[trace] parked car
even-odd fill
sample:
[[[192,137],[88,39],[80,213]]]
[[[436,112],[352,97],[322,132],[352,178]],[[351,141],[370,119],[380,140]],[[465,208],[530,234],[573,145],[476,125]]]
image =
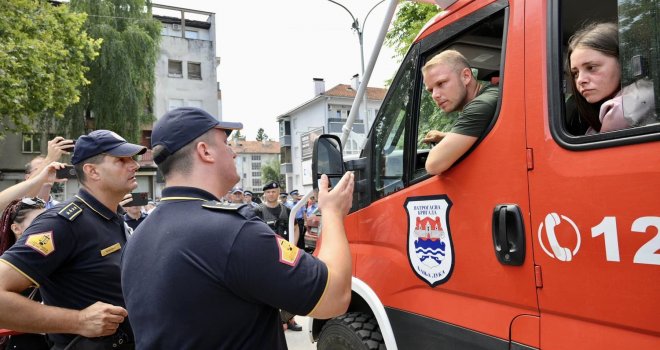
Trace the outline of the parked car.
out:
[[[304,237],[305,245],[305,251],[312,253],[314,252],[319,235],[320,231],[320,223],[321,215],[319,210],[317,209],[313,214],[306,219],[305,224],[306,229]]]

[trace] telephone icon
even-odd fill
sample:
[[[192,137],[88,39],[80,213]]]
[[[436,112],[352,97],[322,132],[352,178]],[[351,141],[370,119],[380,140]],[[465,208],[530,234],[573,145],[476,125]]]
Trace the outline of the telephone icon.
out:
[[[556,258],[561,261],[572,261],[572,254],[570,249],[560,246],[557,240],[555,233],[555,227],[561,223],[561,219],[557,213],[551,213],[546,215],[545,220],[545,228],[548,240],[551,248]]]
[[[550,256],[564,262],[570,262],[579,249],[581,241],[579,230],[573,221],[567,217],[553,212],[546,215],[543,223],[539,226],[538,235],[539,241],[543,250]],[[572,226],[577,236],[577,243],[574,250],[561,246],[558,241],[554,229],[564,221]],[[543,244],[542,234],[544,231],[550,246],[550,252]]]

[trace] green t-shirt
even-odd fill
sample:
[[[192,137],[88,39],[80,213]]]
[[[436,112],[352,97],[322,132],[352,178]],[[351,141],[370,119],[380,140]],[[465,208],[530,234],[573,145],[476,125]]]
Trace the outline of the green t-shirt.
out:
[[[477,96],[464,107],[451,131],[453,133],[469,136],[479,137],[488,126],[495,113],[499,95],[499,90],[498,86],[492,85],[487,85],[480,90]]]

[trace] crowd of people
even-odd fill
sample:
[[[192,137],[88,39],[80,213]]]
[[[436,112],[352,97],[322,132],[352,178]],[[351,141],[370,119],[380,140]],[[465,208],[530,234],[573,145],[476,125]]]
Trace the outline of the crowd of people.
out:
[[[292,233],[288,226],[291,210],[303,198],[297,190],[284,192],[277,181],[264,185],[262,199],[236,185],[240,179],[234,164],[235,155],[226,140],[231,132],[243,128],[240,123],[223,122],[199,108],[185,107],[166,112],[154,125],[151,141],[154,159],[166,182],[159,204],[151,201],[145,207],[132,205],[131,192],[137,187],[136,172],[140,167],[134,157],[145,152],[146,147],[130,143],[110,130],[96,130],[73,141],[59,136],[48,142],[48,155],[33,159],[26,167],[26,180],[0,192],[1,224],[0,249],[0,327],[24,333],[0,340],[0,347],[11,341],[14,349],[211,349],[222,348],[287,349],[283,331],[302,329],[293,319],[294,314],[327,319],[345,313],[351,298],[351,258],[343,223],[352,203],[354,179],[350,171],[332,188],[322,175],[318,191],[296,213]],[[455,50],[445,50],[429,60],[422,69],[423,81],[437,106],[445,112],[460,111],[458,120],[450,132],[429,131],[424,141],[437,144],[430,151],[425,167],[430,175],[443,173],[481,137],[494,116],[499,97],[499,87],[477,81],[465,57]],[[590,25],[575,34],[569,42],[567,64],[579,117],[569,126],[586,135],[639,125],[643,122],[621,112],[621,98],[628,90],[622,87],[615,25],[603,23]],[[54,177],[58,169],[66,168],[60,157],[72,153],[71,162],[81,187],[74,197],[59,204],[49,194],[54,183],[67,180]],[[316,257],[304,251],[305,221],[321,210],[324,241]]]

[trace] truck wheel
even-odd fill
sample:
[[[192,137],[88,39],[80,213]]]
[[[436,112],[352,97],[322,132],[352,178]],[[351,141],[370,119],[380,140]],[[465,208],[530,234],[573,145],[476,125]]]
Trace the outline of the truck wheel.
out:
[[[376,320],[372,315],[358,312],[351,312],[332,319],[325,323],[319,335],[317,350],[385,350],[386,348]]]

